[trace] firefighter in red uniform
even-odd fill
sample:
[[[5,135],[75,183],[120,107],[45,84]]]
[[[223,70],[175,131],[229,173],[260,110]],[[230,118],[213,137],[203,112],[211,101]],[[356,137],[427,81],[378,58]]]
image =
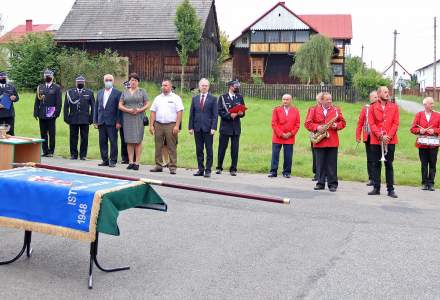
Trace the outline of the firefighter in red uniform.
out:
[[[361,133],[362,135],[362,140],[365,145],[366,154],[367,158],[367,170],[369,182],[368,181],[367,186],[373,186],[372,176],[373,164],[372,154],[370,145],[370,135],[371,131],[368,122],[368,113],[370,106],[378,100],[377,91],[372,91],[369,96],[370,104],[366,104],[362,109],[359,116],[356,131],[356,142],[359,143],[361,142]]]
[[[389,91],[387,87],[382,86],[378,90],[378,101],[370,106],[368,117],[368,122],[370,126],[371,133],[370,138],[371,148],[373,159],[373,190],[368,193],[368,195],[379,195],[380,193],[382,160],[381,159],[384,154],[385,162],[385,171],[388,196],[394,198],[398,197],[394,190],[394,183],[393,164],[395,147],[398,142],[397,133],[399,125],[399,110],[398,106],[390,101]]]
[[[422,185],[422,190],[434,191],[434,182],[436,171],[436,167],[440,136],[440,113],[433,111],[433,107],[434,101],[432,97],[428,97],[423,100],[423,104],[426,110],[416,113],[411,129],[411,132],[416,135],[431,137],[431,139],[422,139],[418,138],[416,142],[416,146],[419,150],[419,156],[421,163]]]
[[[316,168],[318,180],[314,190],[324,190],[326,179],[330,192],[335,192],[338,186],[337,169],[337,161],[339,142],[338,131],[343,129],[347,125],[339,108],[332,106],[332,97],[330,93],[323,93],[321,104],[316,106],[314,109],[309,111],[305,124],[306,129],[312,132],[322,132],[324,135],[326,130],[329,135],[313,145],[316,152]],[[328,126],[327,130],[324,129]]]

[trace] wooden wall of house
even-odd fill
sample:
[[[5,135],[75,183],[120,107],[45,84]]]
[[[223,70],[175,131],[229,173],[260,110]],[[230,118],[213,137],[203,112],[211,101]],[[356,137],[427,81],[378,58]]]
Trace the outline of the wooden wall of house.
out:
[[[233,78],[237,78],[241,81],[245,82],[249,82],[251,80],[250,71],[251,66],[250,65],[249,49],[247,48],[235,48],[233,54]]]
[[[218,26],[215,13],[214,6],[212,6],[206,22],[205,27],[203,31],[199,51],[199,77],[202,78],[202,77],[209,78],[214,74],[218,56],[220,49],[220,39],[218,30]]]
[[[265,83],[272,84],[278,83],[283,84],[292,84],[299,83],[298,80],[289,76],[291,67],[293,64],[293,60],[292,56],[285,54],[272,54],[266,56],[265,63],[266,65],[263,80]]]

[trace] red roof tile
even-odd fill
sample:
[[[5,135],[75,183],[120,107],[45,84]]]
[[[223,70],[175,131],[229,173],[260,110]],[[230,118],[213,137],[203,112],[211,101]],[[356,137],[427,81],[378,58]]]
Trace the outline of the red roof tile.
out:
[[[32,31],[27,32],[26,30],[26,26],[24,23],[23,25],[19,25],[10,31],[6,33],[0,37],[0,43],[6,43],[12,40],[18,39],[28,33],[33,32],[53,32],[55,31],[52,24],[40,24],[32,25]]]
[[[299,15],[299,17],[309,24],[318,31],[318,33],[322,34],[330,38],[337,39],[352,39],[352,20],[351,15]]]

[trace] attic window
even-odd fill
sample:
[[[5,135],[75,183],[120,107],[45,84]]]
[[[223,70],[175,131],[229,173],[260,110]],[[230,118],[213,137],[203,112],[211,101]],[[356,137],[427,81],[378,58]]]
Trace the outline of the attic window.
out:
[[[281,13],[279,13],[278,16],[281,17]]]
[[[243,44],[247,44],[248,42],[248,41],[247,37],[242,37],[241,43],[242,41]]]

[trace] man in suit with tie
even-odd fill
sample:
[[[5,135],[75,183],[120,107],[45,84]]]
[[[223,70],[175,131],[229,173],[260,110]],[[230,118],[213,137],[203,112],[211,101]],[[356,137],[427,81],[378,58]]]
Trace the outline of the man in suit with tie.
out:
[[[221,118],[218,154],[218,162],[216,174],[221,174],[223,167],[223,163],[227,147],[230,139],[231,141],[231,157],[230,176],[237,176],[237,169],[239,146],[239,140],[241,132],[241,124],[240,119],[245,116],[244,111],[229,113],[230,109],[238,105],[245,105],[242,95],[239,92],[240,83],[236,80],[228,81],[228,93],[225,94],[219,97],[218,102],[218,113]]]
[[[199,88],[200,94],[192,98],[189,120],[189,133],[195,137],[196,151],[198,166],[198,170],[193,176],[203,176],[207,178],[211,176],[211,170],[213,159],[213,137],[217,128],[218,112],[218,108],[217,99],[208,92],[210,84],[207,79],[204,78],[199,81]],[[204,164],[204,148],[206,148],[206,167]]]
[[[95,103],[94,115],[93,120],[95,128],[98,128],[99,132],[99,142],[102,161],[98,166],[104,166],[115,167],[117,161],[118,151],[117,133],[121,126],[121,115],[118,107],[121,96],[121,92],[113,87],[114,79],[111,74],[106,74],[104,77],[104,82],[105,86],[104,89],[99,90],[97,96],[97,100]],[[110,161],[108,154],[108,143],[110,143]]]

